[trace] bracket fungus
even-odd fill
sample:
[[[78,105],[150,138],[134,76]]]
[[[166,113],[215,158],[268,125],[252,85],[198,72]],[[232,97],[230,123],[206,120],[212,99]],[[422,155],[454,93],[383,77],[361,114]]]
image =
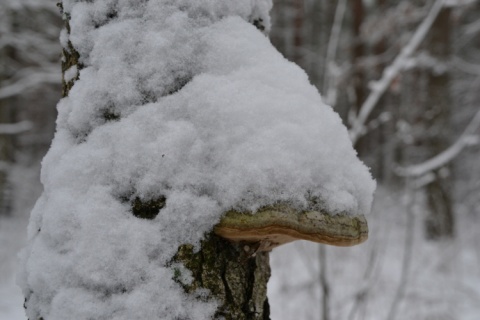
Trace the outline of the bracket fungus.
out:
[[[297,240],[307,240],[319,243],[337,246],[351,246],[359,244],[367,240],[368,236],[368,226],[364,215],[330,214],[326,212],[312,210],[300,211],[286,204],[263,207],[254,214],[231,210],[226,213],[214,229],[216,234],[230,241],[248,244],[255,244],[256,251],[269,251],[280,245]]]

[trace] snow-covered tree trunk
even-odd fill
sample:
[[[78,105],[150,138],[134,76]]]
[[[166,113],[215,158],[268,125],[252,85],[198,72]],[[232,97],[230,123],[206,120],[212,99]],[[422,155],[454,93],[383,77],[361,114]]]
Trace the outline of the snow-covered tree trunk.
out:
[[[261,252],[253,254],[250,250],[245,250],[244,247],[221,238],[212,232],[201,243],[201,249],[197,250],[191,245],[182,245],[172,260],[172,265],[183,264],[193,276],[193,281],[187,284],[182,284],[183,269],[175,268],[174,280],[182,286],[186,293],[192,294],[199,290],[208,290],[209,294],[201,298],[211,301],[217,301],[219,305],[215,315],[216,319],[236,320],[249,319],[269,319],[269,306],[267,296],[267,283],[270,276],[269,252]],[[62,93],[65,98],[75,83],[77,76],[68,75],[69,70],[81,70],[83,66],[79,61],[81,57],[69,40],[66,48],[63,49],[62,70],[63,76],[62,87]],[[135,215],[148,219],[154,217],[151,213],[151,205],[136,200]],[[70,17],[66,15],[65,24],[66,30],[70,33]],[[182,83],[176,83],[173,87],[181,87]]]
[[[99,319],[137,320],[152,319],[268,319],[269,308],[266,296],[266,284],[270,273],[267,253],[257,252],[259,242],[231,244],[212,233],[224,214],[231,211],[256,213],[260,208],[279,203],[288,203],[300,216],[308,209],[344,215],[362,215],[370,210],[375,184],[365,166],[358,160],[340,118],[325,104],[302,70],[279,54],[268,40],[270,0],[241,1],[205,0],[191,1],[63,0],[60,7],[67,24],[60,37],[63,48],[63,98],[59,103],[56,135],[42,165],[43,192],[31,214],[28,245],[21,254],[23,267],[18,278],[26,299],[25,305],[29,320]]]

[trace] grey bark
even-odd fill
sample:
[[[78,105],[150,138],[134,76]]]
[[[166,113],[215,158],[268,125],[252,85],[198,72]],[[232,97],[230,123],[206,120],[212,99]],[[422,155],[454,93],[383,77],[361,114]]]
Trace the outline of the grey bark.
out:
[[[428,127],[425,142],[429,157],[433,157],[446,149],[450,146],[452,129],[451,122],[451,111],[453,101],[450,92],[450,74],[448,69],[439,72],[435,70],[429,70],[428,77],[428,94],[429,98],[425,120]],[[450,165],[435,173],[436,180],[426,186],[427,200],[429,212],[426,218],[425,225],[426,236],[430,239],[449,238],[454,237],[454,218],[452,192],[453,180],[452,173],[452,168]],[[431,29],[428,41],[428,50],[431,56],[439,60],[440,63],[446,64],[450,57],[451,52],[450,43],[451,26],[450,19],[451,8],[443,8]]]
[[[200,251],[194,253],[192,245],[185,245],[180,247],[172,262],[181,262],[193,273],[194,281],[189,285],[183,285],[185,292],[190,293],[200,288],[209,289],[208,299],[216,299],[220,304],[215,315],[215,319],[237,320],[258,319],[269,319],[269,305],[267,297],[267,283],[270,276],[269,253],[265,252],[252,253],[252,244],[233,244],[211,233],[202,243]]]

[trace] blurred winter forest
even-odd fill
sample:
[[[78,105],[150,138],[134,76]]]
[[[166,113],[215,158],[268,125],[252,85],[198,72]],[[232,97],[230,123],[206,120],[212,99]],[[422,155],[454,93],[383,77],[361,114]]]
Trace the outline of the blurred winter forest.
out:
[[[271,256],[272,274],[269,286],[272,319],[349,319],[423,319],[427,320],[480,319],[480,235],[477,231],[480,220],[480,135],[480,1],[468,0],[430,1],[352,0],[273,0],[271,41],[285,57],[301,66],[327,102],[341,115],[360,157],[369,167],[378,184],[373,211],[369,216],[370,238],[367,243],[353,248],[328,247],[298,242],[275,249]],[[24,319],[21,293],[14,283],[15,255],[24,244],[29,213],[42,188],[39,179],[40,162],[48,148],[53,135],[56,115],[55,106],[61,95],[60,45],[58,39],[62,23],[58,8],[52,0],[1,0],[0,6],[0,320]]]

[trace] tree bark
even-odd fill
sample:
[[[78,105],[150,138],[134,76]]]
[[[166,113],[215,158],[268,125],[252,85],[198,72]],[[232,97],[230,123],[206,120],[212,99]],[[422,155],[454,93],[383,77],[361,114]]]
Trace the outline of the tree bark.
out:
[[[294,0],[294,13],[295,11],[293,22],[293,29],[294,33],[293,38],[293,46],[294,52],[293,61],[302,66],[304,61],[304,38],[303,34],[304,18],[304,0]]]
[[[62,66],[61,64],[62,71],[62,97],[68,96],[69,92],[78,78],[78,71],[84,67],[79,63],[80,56],[78,52],[77,52],[70,41],[68,41],[68,48],[62,48]],[[70,18],[69,13],[64,13],[63,8],[62,2],[57,4],[60,9],[61,13],[64,18],[65,27],[68,34],[70,34]],[[77,77],[67,81],[65,77],[65,72],[76,65],[77,67]]]
[[[270,35],[270,39],[273,45],[281,52],[288,58],[289,52],[289,38],[288,31],[290,27],[287,15],[288,8],[288,4],[286,0],[277,0],[274,7],[272,9],[271,13],[273,29]]]
[[[432,157],[446,149],[451,143],[450,139],[452,131],[450,122],[451,116],[452,101],[450,91],[450,72],[446,69],[439,72],[435,70],[430,70],[428,74],[428,93],[429,99],[425,114],[425,119],[428,131],[424,142],[428,151],[428,156]],[[451,172],[452,168],[450,165],[435,173],[436,180],[426,186],[427,199],[427,203],[429,210],[425,223],[426,238],[433,240],[443,238],[450,238],[454,236],[454,215],[452,201],[452,190],[453,180]],[[451,8],[443,8],[432,27],[428,40],[428,49],[431,56],[439,60],[440,63],[446,64],[450,56],[451,51],[450,46],[450,30],[451,26],[450,19]]]
[[[209,290],[208,299],[215,299],[220,303],[214,318],[228,320],[269,319],[269,305],[267,297],[267,283],[270,276],[269,253],[265,252],[252,253],[253,246],[245,244],[233,244],[211,233],[202,243],[201,249],[194,253],[192,245],[184,245],[180,247],[172,262],[180,262],[192,272],[194,280],[190,285],[183,285],[185,292],[190,293],[201,288]],[[176,276],[180,276],[179,270],[175,269]]]
[[[365,79],[366,79],[363,67],[359,66],[359,61],[365,54],[365,46],[361,38],[361,29],[365,15],[364,8],[362,0],[355,0],[351,3],[352,7],[353,33],[352,58],[352,65],[354,68],[353,81],[353,85],[355,93],[355,106],[357,113],[365,99]]]

